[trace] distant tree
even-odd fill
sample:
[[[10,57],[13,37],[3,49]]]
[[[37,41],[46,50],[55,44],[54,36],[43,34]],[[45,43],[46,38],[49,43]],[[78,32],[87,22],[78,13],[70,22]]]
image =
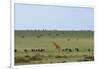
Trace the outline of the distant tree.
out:
[[[25,55],[26,58],[31,57],[29,55]]]

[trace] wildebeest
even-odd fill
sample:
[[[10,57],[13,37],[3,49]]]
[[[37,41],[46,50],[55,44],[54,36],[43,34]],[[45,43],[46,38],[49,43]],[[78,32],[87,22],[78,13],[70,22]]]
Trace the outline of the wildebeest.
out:
[[[88,49],[88,53],[89,52],[92,50]]]
[[[72,52],[72,50],[67,48],[63,49],[62,48],[62,52],[69,52],[67,51]]]
[[[24,52],[28,52],[28,50],[26,49],[24,49]]]
[[[72,52],[72,49],[66,48],[61,50],[63,51],[61,52]]]
[[[34,50],[36,49],[31,49],[32,52],[36,51]]]
[[[17,49],[13,50],[16,52],[17,52]]]
[[[68,48],[64,49],[67,51],[68,51]]]
[[[38,52],[42,51],[40,50],[42,49],[37,49]]]
[[[71,51],[72,53],[72,49],[68,49],[70,53]]]
[[[45,51],[45,49],[41,49],[41,52]]]
[[[46,50],[42,48],[39,49],[31,49],[32,52],[44,52]]]
[[[79,52],[79,49],[77,48],[74,49],[78,52]]]

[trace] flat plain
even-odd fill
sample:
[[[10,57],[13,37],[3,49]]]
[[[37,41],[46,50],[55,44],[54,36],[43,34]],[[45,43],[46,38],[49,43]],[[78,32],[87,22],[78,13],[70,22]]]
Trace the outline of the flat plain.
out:
[[[75,62],[92,61],[94,60],[94,31],[59,31],[55,30],[51,31],[45,30],[15,30],[15,50],[14,48],[15,54],[15,65],[32,64],[38,64],[55,63],[60,63]]]

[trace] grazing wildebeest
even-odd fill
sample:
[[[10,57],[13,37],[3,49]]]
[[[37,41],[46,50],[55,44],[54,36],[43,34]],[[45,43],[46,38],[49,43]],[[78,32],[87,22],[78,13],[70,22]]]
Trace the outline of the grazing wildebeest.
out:
[[[35,52],[38,52],[38,49],[35,49]]]
[[[69,52],[73,52],[71,51],[73,50],[69,49],[68,48]]]
[[[92,50],[88,49],[88,53],[89,52]]]
[[[67,51],[68,51],[68,48],[64,49]]]
[[[61,50],[63,51],[61,52],[66,52],[70,49],[66,48]]]
[[[74,49],[78,52],[79,52],[79,49],[77,48]]]
[[[36,51],[34,50],[36,49],[31,49],[32,52]]]
[[[41,52],[45,51],[45,49],[41,49],[43,48],[39,49],[31,49],[32,52]]]
[[[15,49],[15,52],[17,52],[17,49]]]
[[[28,50],[26,49],[24,49],[24,52],[28,52]]]
[[[42,50],[38,49],[36,50],[39,52]]]
[[[41,52],[44,52],[45,50],[46,49],[41,49]]]

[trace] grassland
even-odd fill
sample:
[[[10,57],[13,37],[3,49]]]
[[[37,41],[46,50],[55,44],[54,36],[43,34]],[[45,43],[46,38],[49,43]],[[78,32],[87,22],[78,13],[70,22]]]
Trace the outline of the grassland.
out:
[[[94,59],[94,50],[93,52],[94,46],[94,32],[92,31],[46,31],[48,30],[41,31],[37,30],[31,31],[19,30],[15,30],[15,65],[32,64],[38,64],[53,63],[57,63],[74,62],[89,61],[93,61]],[[57,48],[52,44],[53,41],[57,43],[61,48],[61,52],[58,52]],[[43,51],[39,50],[41,49],[45,49]],[[36,51],[32,51],[32,49],[34,50]],[[74,49],[77,48],[78,50]]]

